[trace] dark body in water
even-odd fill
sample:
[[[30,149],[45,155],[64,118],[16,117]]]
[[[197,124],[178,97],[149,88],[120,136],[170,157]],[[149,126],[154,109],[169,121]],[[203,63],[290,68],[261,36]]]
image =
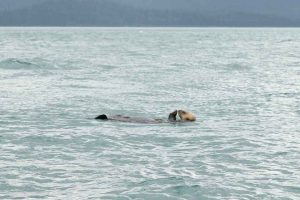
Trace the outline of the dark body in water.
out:
[[[132,117],[120,115],[108,116],[104,114],[98,116],[94,119],[101,120],[108,120],[122,122],[140,123],[151,124],[170,123],[178,122],[191,121],[195,121],[196,119],[196,117],[191,113],[186,111],[180,110],[178,111],[176,110],[169,114],[168,120],[158,119],[150,119],[146,118]],[[181,119],[179,120],[176,119],[177,113]]]

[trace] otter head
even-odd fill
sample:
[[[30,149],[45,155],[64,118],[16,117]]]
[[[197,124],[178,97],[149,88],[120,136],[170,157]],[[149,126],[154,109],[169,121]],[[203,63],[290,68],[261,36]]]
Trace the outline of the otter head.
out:
[[[186,121],[194,121],[196,120],[196,116],[192,113],[187,111],[181,110],[180,111],[179,109],[178,114],[181,119],[181,120]]]

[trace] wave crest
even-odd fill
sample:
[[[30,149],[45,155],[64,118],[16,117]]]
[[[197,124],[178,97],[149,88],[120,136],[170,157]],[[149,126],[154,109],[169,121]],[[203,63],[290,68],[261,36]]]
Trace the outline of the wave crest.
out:
[[[8,59],[7,59],[0,61],[0,68],[3,69],[21,69],[25,70],[28,69],[39,68],[39,65],[36,64],[31,62],[14,58],[10,58]]]

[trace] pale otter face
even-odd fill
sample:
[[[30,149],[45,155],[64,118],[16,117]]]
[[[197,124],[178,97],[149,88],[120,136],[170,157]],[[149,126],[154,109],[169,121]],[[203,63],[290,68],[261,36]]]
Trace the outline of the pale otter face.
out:
[[[192,113],[187,111],[181,110],[180,111],[179,109],[178,114],[181,119],[181,120],[186,121],[194,121],[196,120],[196,116]]]

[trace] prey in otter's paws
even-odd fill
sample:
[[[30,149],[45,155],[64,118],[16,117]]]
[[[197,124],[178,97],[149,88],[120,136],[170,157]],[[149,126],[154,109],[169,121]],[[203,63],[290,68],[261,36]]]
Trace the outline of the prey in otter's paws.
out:
[[[176,109],[175,111],[171,112],[168,117],[168,120],[160,119],[152,119],[136,117],[132,117],[120,115],[108,116],[104,114],[98,116],[94,119],[101,120],[107,120],[123,122],[139,123],[152,124],[168,123],[185,122],[191,122],[196,120],[196,116],[192,113],[187,111],[181,110],[177,111]],[[176,116],[179,115],[180,119],[181,120],[177,120]]]

